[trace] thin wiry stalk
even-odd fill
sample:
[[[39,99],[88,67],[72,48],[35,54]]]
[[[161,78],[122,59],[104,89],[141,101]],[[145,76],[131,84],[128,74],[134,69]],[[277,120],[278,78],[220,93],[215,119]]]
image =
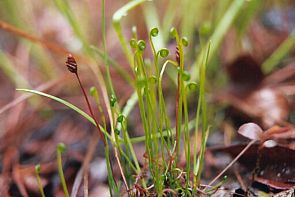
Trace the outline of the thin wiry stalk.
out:
[[[90,104],[87,96],[83,86],[79,77],[78,73],[75,73],[75,74],[77,78],[82,91],[84,95],[84,97],[86,101],[87,105],[91,115],[95,122],[97,126],[97,128],[99,132],[100,137],[104,144],[105,146],[106,144],[105,138],[99,126],[97,125],[99,125],[98,122],[95,117]]]
[[[45,195],[43,187],[41,182],[40,173],[41,169],[40,164],[39,164],[35,166],[35,170],[37,182],[39,189],[40,192],[42,197],[45,197]]]
[[[66,181],[64,175],[62,165],[63,167],[62,162],[62,155],[61,157],[63,150],[64,152],[65,147],[63,143],[59,143],[61,144],[58,144],[56,150],[57,154],[57,158],[58,170],[61,183],[66,197],[69,197],[69,193],[67,188]]]
[[[203,191],[205,191],[207,187],[209,187],[225,173],[239,158],[253,145],[256,141],[257,140],[252,140],[237,156],[226,166],[227,167],[223,169],[209,184],[205,187]]]

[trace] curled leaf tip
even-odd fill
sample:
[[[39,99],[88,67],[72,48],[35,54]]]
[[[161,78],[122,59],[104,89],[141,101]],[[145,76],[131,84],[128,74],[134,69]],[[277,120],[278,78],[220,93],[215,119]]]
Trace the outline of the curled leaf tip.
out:
[[[152,37],[156,37],[157,36],[159,32],[158,28],[154,27],[156,28],[152,28],[150,32],[150,33]]]
[[[159,53],[162,58],[164,58],[168,56],[169,54],[169,50],[166,48],[164,48],[160,50]]]
[[[190,73],[188,71],[184,70],[182,74],[184,82],[185,81],[189,81],[190,79]]]
[[[114,134],[120,135],[120,130],[117,128],[115,128],[114,132],[116,133]]]
[[[187,37],[182,37],[181,42],[182,40],[182,45],[186,47],[188,46],[188,41]]]
[[[145,41],[141,40],[139,40],[137,44],[138,45],[138,49],[141,51],[145,51],[144,50],[146,47]]]
[[[38,163],[35,167],[35,171],[38,173],[40,173],[41,169],[40,163],[39,165]]]
[[[136,40],[134,39],[135,38],[131,39],[129,43],[130,43],[131,48],[136,48],[137,44]]]
[[[170,29],[170,36],[173,38],[175,38],[177,33],[176,29],[173,27]]]
[[[117,100],[116,96],[112,94],[110,99],[110,103],[111,107],[114,107],[117,101]]]
[[[65,151],[66,147],[64,143],[59,143],[57,146],[57,151],[60,151],[58,152],[63,153]]]
[[[123,114],[120,114],[117,119],[117,123],[118,122],[122,123],[124,119],[125,118]]]
[[[196,91],[198,87],[197,83],[193,82],[190,82],[190,84],[189,82],[187,86],[190,91]]]

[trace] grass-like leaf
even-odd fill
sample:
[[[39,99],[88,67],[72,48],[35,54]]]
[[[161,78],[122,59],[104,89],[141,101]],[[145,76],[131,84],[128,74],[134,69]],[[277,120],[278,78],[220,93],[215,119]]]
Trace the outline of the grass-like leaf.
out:
[[[132,54],[130,48],[129,48],[126,40],[123,35],[121,26],[120,22],[123,16],[126,16],[129,10],[131,10],[145,1],[146,0],[133,0],[135,1],[130,1],[130,2],[126,4],[114,13],[112,21],[113,21],[113,25],[115,30],[117,34],[122,47],[124,53],[128,60],[131,66],[132,64],[133,66],[133,59]]]
[[[42,92],[36,90],[26,89],[15,89],[18,91],[22,91],[31,93],[46,97],[56,101],[72,109],[81,115],[94,125],[96,126],[94,119],[89,115],[79,108],[72,104],[67,101],[64,100],[55,96]]]
[[[210,53],[208,57],[208,61],[209,63],[211,59],[215,54],[219,48],[221,42],[224,36],[231,25],[242,8],[245,2],[244,0],[237,0],[232,2],[230,6],[220,21],[214,32],[210,38],[209,40],[214,44],[211,48]],[[196,81],[196,79],[199,79],[198,73],[199,73],[197,70],[199,65],[202,63],[203,58],[206,54],[206,50],[202,50],[199,54],[191,70],[191,79],[192,81]],[[209,42],[208,42],[206,46],[204,49],[208,48]]]
[[[77,37],[85,44],[87,43],[81,27],[80,26],[77,22],[76,18],[73,12],[70,7],[70,3],[66,0],[54,0],[55,4],[62,14],[65,16],[72,28]]]
[[[46,97],[53,100],[58,102],[66,106],[75,111],[79,114],[85,118],[95,126],[96,126],[94,119],[89,115],[86,113],[81,109],[74,105],[70,103],[69,102],[57,97],[40,91],[28,89],[16,89],[17,91],[21,91],[30,93],[45,97]],[[113,144],[114,142],[112,138],[105,130],[101,125],[99,125],[103,133],[110,139]],[[140,138],[140,139],[134,141],[139,142],[143,139]],[[128,112],[125,113],[128,114]]]
[[[81,109],[74,105],[70,103],[69,102],[55,96],[42,92],[36,90],[26,89],[15,89],[18,91],[22,91],[26,92],[31,93],[45,97],[46,97],[53,100],[58,102],[66,106],[75,111],[79,114],[85,118],[95,126],[96,126],[96,124],[94,120],[91,116],[86,113]],[[112,139],[110,135],[105,131],[101,125],[99,125],[99,126],[104,134],[110,139]]]
[[[290,34],[288,38],[282,43],[281,44],[271,55],[262,65],[262,68],[265,74],[271,72],[290,51],[290,49],[294,46],[295,40],[295,30],[293,30]]]
[[[2,70],[10,79],[16,86],[21,87],[29,87],[29,85],[27,81],[21,73],[16,70],[15,66],[12,61],[8,58],[8,55],[1,50],[0,51],[0,70]]]

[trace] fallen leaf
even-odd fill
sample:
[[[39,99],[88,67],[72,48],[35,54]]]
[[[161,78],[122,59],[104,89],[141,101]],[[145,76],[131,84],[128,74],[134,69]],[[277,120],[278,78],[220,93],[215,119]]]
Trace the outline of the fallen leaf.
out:
[[[245,123],[247,124],[243,124],[238,130],[238,133],[249,139],[254,140],[260,141],[264,146],[269,148],[272,147],[277,146],[275,145],[279,144],[294,150],[293,144],[295,141],[295,129],[292,125],[286,127],[274,126],[270,128],[265,131],[262,130],[261,127],[254,123]]]
[[[264,74],[263,74],[259,64],[257,63],[251,55],[247,54],[242,54],[244,55],[241,55],[231,63],[225,66],[226,71],[229,77],[229,89],[231,93],[237,96],[242,96],[246,95],[258,87],[262,81],[264,77]]]
[[[260,112],[259,117],[260,115],[262,125],[267,128],[268,128],[276,124],[279,124],[288,120],[289,112],[289,104],[287,99],[283,93],[275,89],[267,88],[262,88],[255,91],[247,97],[245,98],[245,102],[251,107],[255,106],[256,109]]]
[[[274,181],[270,179],[266,179],[261,177],[255,177],[255,181],[256,181],[263,184],[271,187],[272,188],[280,190],[285,190],[291,188],[293,185],[294,187],[294,184],[290,184],[281,182]]]
[[[295,186],[295,151],[287,147],[279,145],[271,148],[262,147],[259,149],[261,145],[260,143],[256,143],[251,146],[243,155],[238,161],[240,163],[247,168],[250,172],[257,167],[257,172],[255,178],[255,180],[259,182],[261,181],[263,184],[270,183],[268,186],[275,188],[283,188],[283,185]],[[211,148],[212,153],[225,153],[229,154],[234,158],[244,149],[247,144],[241,144],[237,145],[232,145],[228,147]],[[256,166],[258,157],[259,154],[259,166]]]
[[[247,124],[243,124],[238,130],[238,133],[244,136],[245,137],[246,137],[253,140],[260,140],[263,133],[263,129],[262,131],[261,127],[254,123],[245,123]]]
[[[227,89],[216,95],[216,100],[220,102],[229,104],[232,110],[230,116],[235,120],[240,123],[251,120],[257,122],[264,128],[268,128],[276,124],[283,124],[288,120],[291,106],[286,96],[291,93],[290,89],[281,88],[279,83],[290,79],[295,75],[295,71],[292,65],[274,72],[268,76],[265,76],[262,72],[260,64],[249,54],[243,54],[231,63],[225,66],[225,69],[229,78],[229,83]],[[279,82],[275,83],[275,81]]]

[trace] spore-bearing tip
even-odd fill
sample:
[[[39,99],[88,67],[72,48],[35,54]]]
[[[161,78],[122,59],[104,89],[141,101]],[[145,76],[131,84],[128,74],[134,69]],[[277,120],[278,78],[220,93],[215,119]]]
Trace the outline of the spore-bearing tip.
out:
[[[66,65],[69,71],[73,73],[77,73],[77,65],[76,61],[72,55],[70,53],[67,58]]]

